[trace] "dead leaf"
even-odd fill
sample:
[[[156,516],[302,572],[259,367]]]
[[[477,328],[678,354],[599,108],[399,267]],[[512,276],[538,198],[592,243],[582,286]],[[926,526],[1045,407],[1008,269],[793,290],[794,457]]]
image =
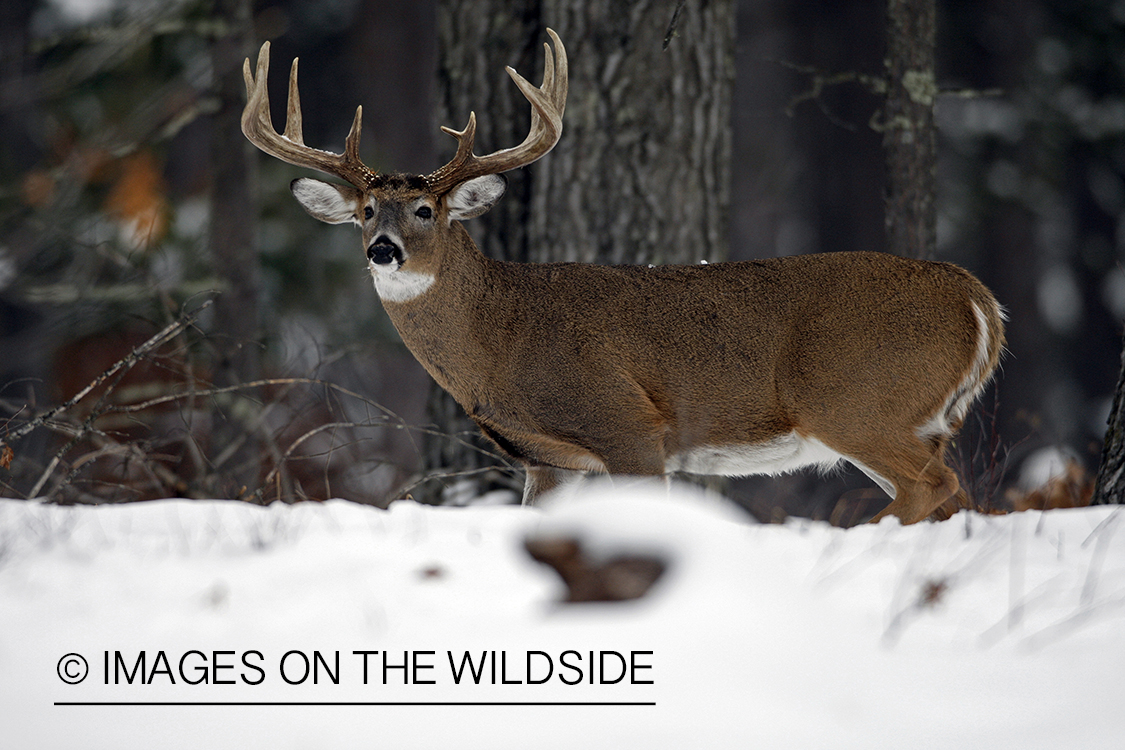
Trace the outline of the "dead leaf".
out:
[[[167,231],[168,211],[162,174],[156,158],[150,151],[140,151],[122,160],[121,172],[106,200],[105,209],[117,218],[136,246],[149,246],[159,241]]]
[[[43,169],[33,169],[25,174],[21,186],[21,194],[23,202],[28,206],[37,207],[44,207],[53,199],[55,192],[55,182],[50,173]]]

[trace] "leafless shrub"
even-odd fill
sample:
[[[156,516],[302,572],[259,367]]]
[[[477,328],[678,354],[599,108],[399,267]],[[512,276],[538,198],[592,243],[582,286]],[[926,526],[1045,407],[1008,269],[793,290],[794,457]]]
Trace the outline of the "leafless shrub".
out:
[[[1014,450],[1027,440],[1026,436],[1015,443],[1006,443],[1000,434],[998,420],[1000,401],[998,387],[994,384],[992,388],[992,406],[986,406],[981,401],[970,413],[969,420],[956,440],[952,443],[952,463],[969,502],[969,508],[978,512],[988,514],[997,514],[1009,512],[1012,506],[1005,500],[1003,486],[1009,470],[1011,457]]]
[[[42,411],[13,398],[0,401],[0,494],[12,497],[36,497],[63,503],[121,502],[169,497],[228,497],[261,503],[327,499],[345,492],[357,500],[384,505],[424,482],[457,477],[456,470],[411,476],[404,467],[390,465],[377,454],[378,441],[387,430],[406,430],[413,434],[436,434],[433,430],[412,426],[381,404],[336,383],[314,377],[275,377],[220,388],[212,385],[194,353],[207,339],[193,324],[210,305],[209,300],[137,344],[65,401]],[[241,444],[252,436],[260,447],[257,484],[223,492],[229,474],[240,475],[233,464]],[[239,426],[234,440],[220,445],[214,439],[214,425],[221,419]],[[40,451],[26,439],[39,432],[49,435]],[[82,372],[81,362],[92,359],[76,357],[70,380]]]

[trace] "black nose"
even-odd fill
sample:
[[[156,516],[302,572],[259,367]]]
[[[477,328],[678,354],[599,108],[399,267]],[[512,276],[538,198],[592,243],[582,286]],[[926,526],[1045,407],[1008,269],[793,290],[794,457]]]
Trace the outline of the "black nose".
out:
[[[392,240],[387,235],[380,235],[375,241],[367,250],[367,255],[370,261],[377,264],[388,264],[395,260],[401,264],[403,259],[402,249]]]

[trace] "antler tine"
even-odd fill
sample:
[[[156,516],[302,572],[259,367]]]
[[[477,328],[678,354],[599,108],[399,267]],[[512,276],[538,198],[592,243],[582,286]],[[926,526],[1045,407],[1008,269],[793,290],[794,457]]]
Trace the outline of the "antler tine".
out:
[[[532,106],[532,115],[528,135],[520,145],[481,157],[472,154],[475,131],[475,114],[471,114],[465,130],[457,131],[443,126],[443,131],[457,138],[459,142],[457,152],[448,163],[425,178],[432,191],[438,194],[445,193],[464,181],[489,174],[495,174],[525,166],[539,159],[553,148],[561,135],[563,114],[568,87],[566,52],[561,40],[552,29],[546,30],[554,44],[554,51],[545,43],[544,83],[537,88],[510,67],[505,68],[519,89]]]
[[[242,132],[253,144],[266,153],[294,165],[313,169],[337,176],[362,189],[367,189],[377,175],[359,159],[359,140],[361,128],[362,108],[358,108],[346,141],[344,154],[335,154],[306,146],[303,141],[302,120],[297,79],[298,61],[294,59],[290,72],[285,132],[280,135],[273,127],[267,90],[270,42],[265,42],[260,50],[256,70],[256,75],[252,75],[249,58],[244,63],[243,69],[247,92],[247,103],[241,118]]]
[[[449,166],[462,164],[468,159],[473,158],[472,150],[475,139],[476,121],[475,112],[470,112],[469,119],[465,128],[461,131],[457,131],[447,127],[442,127],[442,131],[454,137],[459,141],[457,151]]]
[[[304,145],[303,136],[303,128],[298,83],[297,84],[298,58],[294,58],[291,67],[289,82],[286,124],[283,136],[299,145]]]
[[[363,166],[359,156],[359,145],[362,123],[362,106],[358,106],[348,134],[345,140],[345,160],[351,161]]]
[[[548,28],[547,32],[555,44],[558,51],[555,62],[557,63],[554,70],[555,77],[552,89],[552,100],[558,111],[560,120],[565,109],[565,105],[568,93],[568,62],[565,50],[559,37],[552,29]]]
[[[560,119],[564,111],[568,88],[568,79],[567,60],[564,49],[558,58],[558,76],[556,80],[556,68],[555,59],[548,44],[544,42],[545,60],[544,81],[541,88],[552,108],[556,110]],[[536,130],[542,127],[537,107],[533,107],[531,129]],[[561,41],[553,30],[548,28],[547,32],[556,43],[561,47]],[[520,91],[535,91],[525,80]],[[510,66],[507,71],[515,79],[518,75]]]

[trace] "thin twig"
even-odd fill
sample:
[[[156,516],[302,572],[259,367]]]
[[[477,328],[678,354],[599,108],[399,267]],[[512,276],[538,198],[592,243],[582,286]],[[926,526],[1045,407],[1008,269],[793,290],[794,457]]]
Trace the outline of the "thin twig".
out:
[[[680,0],[674,12],[662,44],[662,51],[667,51],[672,40],[677,34],[677,30],[680,18],[687,0]]]
[[[265,490],[275,478],[286,462],[297,448],[307,440],[325,431],[343,428],[359,428],[373,426],[372,424],[353,422],[333,422],[324,424],[309,430],[292,442],[286,451],[277,458],[275,465],[263,480],[262,485],[253,495],[260,499],[263,495]]]

